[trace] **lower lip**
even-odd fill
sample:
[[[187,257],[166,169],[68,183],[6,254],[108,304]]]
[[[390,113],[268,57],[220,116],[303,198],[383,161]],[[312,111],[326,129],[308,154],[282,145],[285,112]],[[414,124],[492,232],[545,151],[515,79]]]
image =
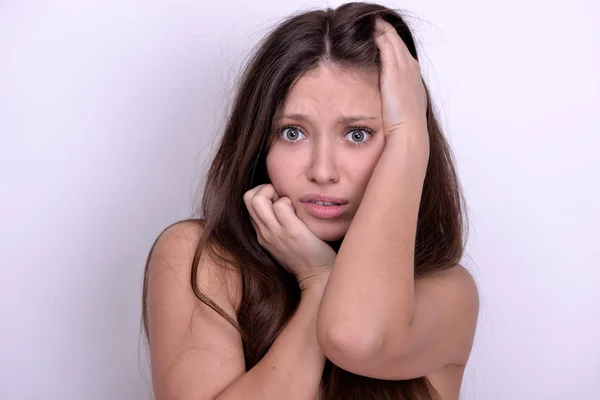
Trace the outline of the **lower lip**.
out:
[[[331,206],[326,206],[320,205],[310,202],[303,202],[304,205],[311,214],[317,218],[328,219],[339,217],[347,208],[348,204],[343,205]]]

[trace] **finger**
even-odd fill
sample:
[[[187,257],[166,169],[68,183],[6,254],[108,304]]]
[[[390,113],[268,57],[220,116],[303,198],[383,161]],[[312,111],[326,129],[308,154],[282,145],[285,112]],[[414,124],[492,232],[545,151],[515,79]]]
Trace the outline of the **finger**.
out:
[[[378,30],[382,32],[381,36],[383,40],[387,40],[393,51],[395,60],[390,60],[390,62],[394,63],[400,67],[404,66],[408,66],[411,60],[417,62],[412,56],[406,45],[394,27],[388,22],[378,17],[376,24]]]
[[[260,230],[257,225],[254,221],[251,221],[253,226],[255,230],[257,239],[260,245],[263,246],[263,243],[265,243],[265,241],[262,235]]]
[[[251,222],[253,226],[256,233],[257,240],[260,246],[267,248],[266,247],[267,243],[262,234],[260,230],[257,226],[255,222],[252,219]]]
[[[262,221],[258,216],[252,204],[252,200],[256,194],[256,192],[260,189],[262,185],[260,185],[248,191],[244,194],[243,199],[251,219],[252,224],[257,232],[260,232],[261,229],[266,229],[266,227]]]
[[[244,199],[246,199],[246,195],[250,199],[262,188],[268,184],[260,184],[262,185],[258,185],[251,189],[247,191],[244,195]]]
[[[277,218],[273,210],[273,204],[280,199],[280,197],[272,184],[264,184],[259,188],[254,197],[255,199],[260,197],[261,199],[256,201],[258,205],[255,209],[258,215],[269,229],[275,232],[279,230],[281,226],[280,222]],[[262,199],[267,199],[267,201],[263,201]]]
[[[273,202],[273,203],[281,198],[280,197],[279,195],[272,184],[264,184],[266,185],[261,185],[256,194],[257,195],[263,196],[267,198]]]
[[[397,67],[398,63],[398,60],[392,43],[386,32],[389,28],[383,25],[382,24],[382,20],[378,18],[376,21],[376,31],[374,35],[374,39],[377,46],[379,48],[381,64],[382,64],[382,69]]]
[[[276,235],[281,231],[281,225],[274,212],[273,207],[273,202],[269,198],[262,196],[259,191],[251,200],[251,204],[258,219],[259,224],[261,223],[265,226],[267,230]],[[265,230],[262,235],[265,236],[266,232]]]
[[[250,205],[251,199],[259,193],[264,196],[270,198],[274,198],[275,200],[280,199],[278,195],[275,191],[273,186],[270,184],[261,184],[247,191],[243,196],[244,201],[247,207]]]
[[[274,213],[273,208],[273,202],[279,200],[279,196],[272,184],[263,184],[255,187],[244,195],[244,200],[251,216],[262,231],[263,237],[268,229],[273,233],[280,232],[281,225]]]
[[[301,230],[303,226],[303,222],[296,216],[295,210],[291,201],[288,197],[283,197],[273,204],[273,209],[276,216],[282,227],[293,235],[297,233]]]
[[[398,33],[393,25],[386,21],[380,18],[377,22],[379,29],[382,33],[382,37],[388,39],[393,51],[395,57],[398,62],[398,64],[402,64],[406,57],[408,52],[409,57],[410,55],[404,42]]]

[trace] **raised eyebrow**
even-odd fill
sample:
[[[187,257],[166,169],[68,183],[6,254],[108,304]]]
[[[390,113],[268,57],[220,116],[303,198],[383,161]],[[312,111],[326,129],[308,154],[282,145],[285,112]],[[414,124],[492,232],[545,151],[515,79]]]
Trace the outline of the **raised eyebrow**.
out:
[[[374,120],[378,117],[367,116],[363,116],[359,115],[360,116],[342,116],[338,117],[337,122],[340,123],[352,123],[365,120]],[[299,121],[307,121],[310,119],[306,115],[300,114],[288,114],[284,115],[276,116],[275,120],[288,119]]]

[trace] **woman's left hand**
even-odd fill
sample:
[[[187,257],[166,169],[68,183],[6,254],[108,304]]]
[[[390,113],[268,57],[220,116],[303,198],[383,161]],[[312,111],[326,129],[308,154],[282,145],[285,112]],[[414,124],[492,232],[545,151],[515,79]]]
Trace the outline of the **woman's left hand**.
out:
[[[422,80],[419,63],[410,53],[406,45],[393,26],[381,18],[377,18],[374,39],[380,51],[381,68],[380,75],[380,89],[382,101],[382,116],[384,133],[386,140],[393,136],[404,136],[416,133],[422,137],[416,138],[425,140],[428,146],[427,127],[427,97],[425,87]]]
[[[296,215],[291,200],[287,197],[280,197],[271,184],[262,184],[244,193],[244,201],[251,217],[252,223],[256,231],[259,244],[267,250],[283,267],[296,276],[301,288],[304,289],[315,280],[327,279],[337,255],[329,245],[314,235],[308,228]]]

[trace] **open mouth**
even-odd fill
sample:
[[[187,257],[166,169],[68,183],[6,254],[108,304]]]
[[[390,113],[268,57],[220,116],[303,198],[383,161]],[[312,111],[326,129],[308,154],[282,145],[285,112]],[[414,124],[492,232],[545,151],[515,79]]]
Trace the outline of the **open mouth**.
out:
[[[341,204],[337,203],[331,202],[315,201],[309,201],[310,203],[317,204],[323,206],[337,206]]]

